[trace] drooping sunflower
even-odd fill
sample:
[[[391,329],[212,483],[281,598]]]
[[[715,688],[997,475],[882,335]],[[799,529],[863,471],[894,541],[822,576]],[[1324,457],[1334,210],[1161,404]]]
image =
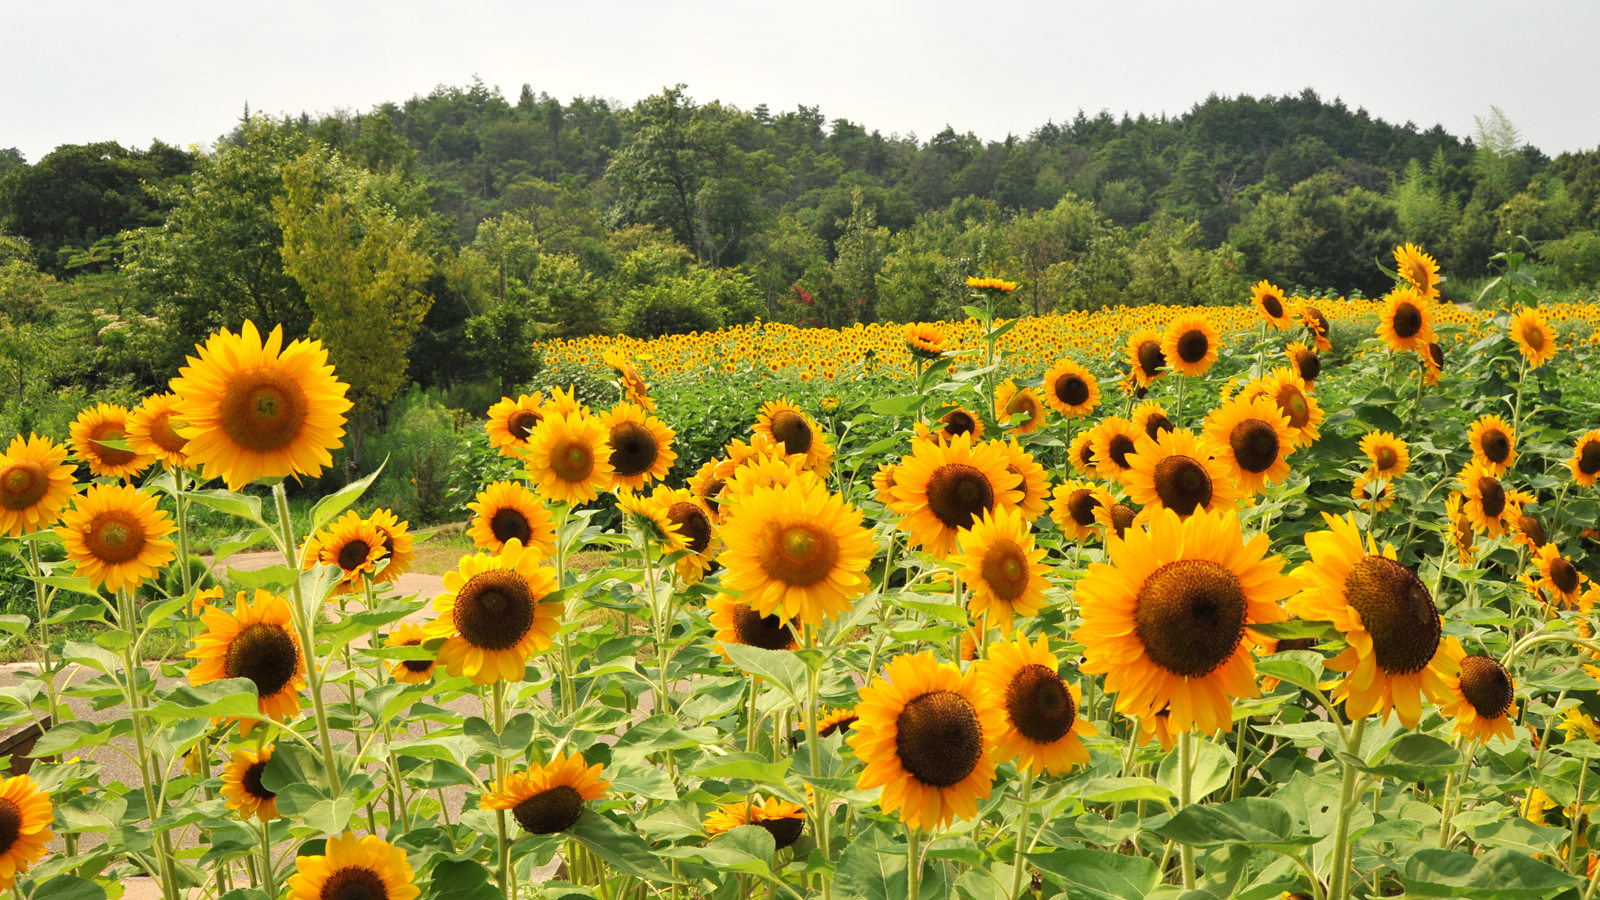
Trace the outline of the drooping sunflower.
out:
[[[905,517],[900,526],[910,533],[912,543],[939,557],[948,557],[956,546],[957,533],[1000,505],[1018,505],[1023,497],[1020,476],[1007,470],[1009,462],[1002,445],[987,442],[976,446],[964,435],[944,445],[918,441],[897,468],[895,491],[899,510]]]
[[[1033,534],[1025,518],[1015,508],[999,507],[959,533],[960,554],[951,557],[950,562],[970,592],[968,608],[974,619],[1006,633],[1011,632],[1015,616],[1029,617],[1037,614],[1046,604],[1044,592],[1049,567],[1041,562],[1048,550],[1035,547]]]
[[[961,435],[967,435],[975,441],[982,437],[985,429],[982,421],[973,413],[960,406],[942,413],[936,421],[942,426],[936,430],[921,422],[916,423],[917,438],[929,438],[947,442]]]
[[[1438,286],[1441,280],[1435,259],[1409,241],[1395,248],[1393,255],[1398,272],[1425,300],[1436,300],[1439,294]]]
[[[1167,414],[1165,407],[1157,401],[1148,400],[1138,404],[1132,411],[1131,420],[1135,431],[1142,433],[1153,440],[1157,438],[1162,431],[1172,431],[1176,427]]]
[[[1031,387],[1019,386],[1014,378],[1009,378],[997,388],[995,407],[995,418],[1004,426],[1013,416],[1022,415],[1023,419],[1009,429],[1017,433],[1026,434],[1036,431],[1045,425],[1045,407]]]
[[[1545,529],[1540,520],[1522,508],[1510,523],[1513,534],[1513,543],[1528,549],[1531,553],[1535,553],[1548,542],[1548,537]]]
[[[614,350],[606,350],[602,356],[603,362],[616,373],[623,389],[625,402],[631,403],[648,412],[654,412],[656,408],[654,402],[648,395],[649,386],[632,363],[624,356]]]
[[[1518,310],[1509,327],[1510,336],[1531,368],[1537,369],[1554,357],[1558,348],[1555,333],[1538,307],[1530,308],[1525,307]]]
[[[1405,441],[1388,432],[1374,431],[1363,436],[1359,444],[1360,448],[1370,461],[1366,474],[1369,479],[1378,478],[1393,481],[1403,476],[1409,467],[1409,449]]]
[[[1138,387],[1147,388],[1166,374],[1168,362],[1162,347],[1162,337],[1160,333],[1147,329],[1135,334],[1129,341],[1127,355],[1132,375]]]
[[[1248,494],[1261,494],[1267,485],[1279,482],[1289,474],[1290,468],[1286,458],[1294,450],[1297,433],[1291,429],[1288,418],[1272,398],[1257,396],[1250,399],[1235,399],[1214,410],[1205,420],[1204,432],[1218,461],[1225,466],[1230,477]]]
[[[1109,480],[1119,480],[1130,468],[1131,460],[1140,440],[1147,439],[1147,434],[1129,421],[1119,416],[1112,416],[1103,420],[1093,432],[1093,451],[1098,477]]]
[[[826,433],[808,414],[784,399],[764,403],[753,430],[756,435],[763,435],[780,444],[788,455],[804,454],[806,467],[816,471],[824,471],[834,455]]]
[[[243,819],[255,818],[262,822],[269,822],[280,818],[276,805],[276,793],[265,788],[262,782],[262,776],[273,754],[274,744],[265,744],[259,753],[241,749],[233,752],[230,762],[225,765],[221,774],[222,786],[219,793],[226,799],[226,808],[237,811]]]
[[[1490,471],[1474,462],[1469,462],[1457,476],[1463,498],[1462,511],[1474,529],[1492,539],[1500,536],[1506,525],[1505,518],[1509,508],[1507,492],[1504,486]]]
[[[1576,443],[1572,457],[1566,462],[1575,482],[1584,487],[1592,487],[1600,476],[1600,430],[1592,430],[1579,439]]]
[[[912,355],[925,360],[937,360],[948,347],[948,340],[939,327],[931,323],[909,323],[904,326],[902,333],[907,349]]]
[[[699,583],[710,570],[719,547],[716,540],[716,525],[710,513],[688,490],[658,486],[654,495],[656,502],[663,508],[668,519],[675,526],[684,546],[691,553],[675,564],[679,578],[687,584]]]
[[[422,892],[413,882],[414,876],[405,851],[373,835],[358,838],[347,830],[341,836],[327,838],[323,855],[301,855],[296,858],[296,873],[287,879],[291,900],[415,900]]]
[[[1089,415],[1100,403],[1101,395],[1096,377],[1075,361],[1069,358],[1060,360],[1044,376],[1041,386],[1041,390],[1050,406],[1059,414],[1070,419]]]
[[[1133,527],[1137,520],[1138,514],[1133,508],[1121,502],[1114,502],[1107,506],[1099,506],[1094,509],[1094,514],[1096,521],[1105,533],[1114,534],[1120,538],[1125,537],[1129,528]]]
[[[859,692],[858,718],[847,740],[865,767],[857,785],[864,790],[881,787],[880,808],[885,814],[898,811],[906,826],[933,832],[954,820],[976,817],[979,800],[988,798],[996,770],[992,748],[1005,727],[1004,709],[988,702],[979,685],[976,666],[963,673],[956,665],[939,663],[932,653],[897,656]]]
[[[1098,478],[1098,467],[1095,456],[1094,443],[1098,427],[1083,431],[1073,439],[1068,450],[1068,457],[1074,470],[1083,477]]]
[[[1413,287],[1397,288],[1388,295],[1384,309],[1380,312],[1376,333],[1393,352],[1412,351],[1425,352],[1428,345],[1436,342],[1437,338],[1432,328],[1428,301],[1420,296]]]
[[[1331,324],[1325,314],[1317,307],[1303,303],[1297,308],[1301,320],[1312,336],[1314,349],[1319,352],[1325,352],[1331,349]]]
[[[611,459],[612,449],[607,440],[609,432],[598,418],[581,410],[568,414],[551,412],[532,434],[524,459],[529,478],[534,481],[540,494],[552,502],[585,503],[596,499],[599,493],[611,487],[614,468]]]
[[[486,486],[466,508],[475,513],[467,532],[475,545],[496,553],[511,539],[518,539],[525,548],[532,548],[547,556],[555,553],[555,526],[551,513],[534,493],[518,482],[498,481]]]
[[[493,785],[480,801],[480,808],[487,810],[508,810],[526,833],[539,835],[563,832],[575,824],[583,812],[585,802],[602,799],[609,794],[610,781],[602,778],[603,764],[588,766],[582,754],[574,753],[568,756],[557,754],[546,765],[532,764],[526,772],[511,773],[501,782]]]
[[[397,682],[413,684],[425,683],[431,680],[437,663],[437,659],[403,659],[397,661],[391,666],[390,674]],[[420,646],[427,638],[424,628],[420,623],[404,622],[390,631],[386,638],[385,647],[409,647]]]
[[[414,536],[408,530],[409,522],[402,520],[390,509],[377,509],[367,518],[383,539],[385,555],[374,580],[379,583],[397,582],[401,575],[409,571],[416,557]]]
[[[1413,570],[1397,562],[1390,546],[1380,555],[1369,539],[1365,547],[1353,515],[1342,518],[1323,513],[1330,530],[1308,534],[1304,540],[1312,558],[1292,573],[1302,588],[1286,605],[1290,615],[1300,619],[1331,622],[1344,636],[1349,648],[1326,663],[1329,670],[1346,673],[1334,691],[1334,702],[1344,702],[1346,714],[1353,719],[1382,713],[1385,721],[1393,709],[1407,728],[1415,728],[1421,716],[1423,697],[1445,704],[1451,697],[1445,679],[1459,672],[1450,652],[1460,650],[1456,640],[1443,634],[1442,622],[1429,591]]]
[[[613,487],[639,490],[664,477],[678,455],[672,448],[675,431],[637,406],[623,402],[599,417],[601,426],[606,431],[606,442],[610,449],[609,459],[612,469]]]
[[[1192,313],[1176,317],[1168,326],[1162,338],[1162,354],[1175,371],[1188,376],[1203,376],[1217,360],[1218,332],[1204,314]]]
[[[1107,537],[1109,563],[1093,563],[1077,588],[1083,623],[1072,636],[1086,647],[1081,672],[1106,675],[1106,692],[1117,694],[1116,710],[1144,719],[1168,708],[1173,732],[1231,730],[1232,699],[1260,696],[1250,646],[1257,640],[1249,625],[1285,620],[1280,601],[1294,592],[1294,584],[1281,574],[1282,557],[1268,555],[1269,537],[1261,533],[1245,541],[1235,512],[1198,513],[1183,519],[1169,509],[1154,515],[1148,529],[1130,528],[1124,538]]]
[[[871,581],[864,573],[876,550],[871,529],[862,526],[862,513],[816,482],[796,482],[785,486],[757,488],[722,530],[726,548],[718,560],[725,568],[721,583],[764,616],[775,614],[814,625],[850,610],[852,601],[867,590]]]
[[[515,459],[528,447],[530,437],[533,431],[545,419],[545,412],[540,408],[545,404],[542,392],[536,392],[532,395],[520,395],[515,401],[506,396],[489,408],[485,429],[491,444],[501,455]]]
[[[1437,384],[1441,375],[1445,359],[1444,353],[1440,344],[1436,342],[1428,345],[1424,352],[1419,353],[1424,363],[1424,369],[1423,376],[1425,385],[1430,386]]]
[[[228,678],[247,678],[257,686],[259,712],[275,721],[282,722],[297,715],[301,709],[300,690],[306,686],[304,657],[293,627],[290,608],[282,597],[256,589],[253,604],[244,591],[236,593],[235,610],[231,613],[217,605],[209,606],[200,616],[205,630],[195,638],[195,648],[185,655],[199,660],[188,675],[191,685],[200,685]],[[240,720],[240,732],[247,735],[254,728],[255,720]]]
[[[703,825],[707,834],[714,837],[744,825],[751,825],[762,828],[773,836],[776,850],[783,850],[795,844],[803,834],[807,816],[803,809],[795,804],[768,797],[763,803],[753,804],[746,802],[723,805],[705,818]]]
[[[1482,654],[1461,655],[1456,660],[1460,675],[1447,677],[1444,681],[1452,699],[1442,705],[1441,714],[1456,720],[1454,734],[1482,744],[1498,736],[1508,742],[1516,741],[1513,719],[1516,713],[1514,698],[1515,684],[1507,671],[1492,657]]]
[[[721,515],[722,493],[728,477],[723,464],[716,460],[712,460],[703,464],[699,470],[688,481],[688,489],[710,514],[714,522],[721,523]]]
[[[1552,600],[1568,607],[1576,607],[1583,592],[1583,585],[1588,579],[1570,560],[1562,555],[1555,544],[1547,543],[1539,548],[1532,558],[1540,576],[1537,586],[1550,594]]]
[[[561,601],[544,599],[557,589],[552,568],[539,566],[541,554],[512,537],[495,557],[482,553],[462,557],[457,568],[443,577],[444,592],[434,599],[435,618],[425,626],[427,638],[445,637],[436,657],[453,678],[464,675],[479,685],[523,680],[528,655],[550,648],[565,606]]]
[[[1160,509],[1172,509],[1184,518],[1199,510],[1232,509],[1242,494],[1227,465],[1213,457],[1212,452],[1203,440],[1184,428],[1170,432],[1163,432],[1158,440],[1142,438],[1135,453],[1129,456],[1130,467],[1123,476],[1123,483],[1131,500],[1142,507],[1141,515],[1147,519]]]
[[[1007,457],[1007,470],[1021,478],[1019,486],[1023,494],[1016,505],[1027,522],[1033,522],[1046,511],[1051,489],[1047,473],[1042,465],[1013,438],[1000,445]]]
[[[1291,363],[1294,374],[1298,375],[1305,386],[1305,390],[1309,392],[1314,390],[1316,378],[1320,377],[1322,366],[1320,357],[1313,350],[1298,342],[1292,342],[1287,347],[1286,354]]]
[[[1473,565],[1478,547],[1474,546],[1475,534],[1471,522],[1466,515],[1464,509],[1464,498],[1460,491],[1453,491],[1448,494],[1445,505],[1446,519],[1449,525],[1452,541],[1456,548],[1460,565],[1465,568]]]
[[[1114,502],[1109,492],[1097,484],[1075,479],[1064,482],[1053,491],[1051,516],[1068,540],[1081,541],[1094,536],[1100,527],[1096,515],[1096,510],[1102,507],[1108,507]]]
[[[1251,383],[1244,396],[1264,396],[1272,400],[1287,419],[1292,438],[1292,446],[1296,448],[1307,447],[1320,438],[1320,426],[1326,416],[1320,405],[1309,392],[1309,387],[1290,367],[1277,367],[1268,376]]]
[[[136,587],[172,562],[176,545],[163,538],[176,530],[165,511],[158,509],[156,497],[127,485],[94,484],[75,498],[72,507],[63,514],[55,531],[63,540],[67,558],[76,564],[75,575],[88,578],[95,589],[104,585],[111,592]]]
[[[345,594],[362,590],[364,579],[373,577],[386,556],[384,537],[371,522],[361,518],[356,512],[350,510],[315,538],[319,549],[317,560],[322,565],[338,567],[341,575],[334,589],[334,594]]]
[[[97,406],[84,408],[69,427],[75,457],[87,466],[93,476],[118,478],[132,480],[153,462],[154,457],[132,449],[127,435],[129,412],[126,408],[100,402]],[[111,446],[106,442],[125,444],[127,448]]]
[[[1518,454],[1515,448],[1516,438],[1515,430],[1498,415],[1490,414],[1479,417],[1470,427],[1468,437],[1473,453],[1473,460],[1497,477],[1501,476],[1514,464]]]
[[[1278,330],[1285,330],[1293,326],[1293,322],[1284,292],[1279,288],[1265,280],[1251,286],[1252,295],[1251,299],[1262,319]]]
[[[1058,675],[1060,663],[1050,651],[1048,638],[1041,634],[1035,643],[1019,633],[1015,641],[991,644],[987,658],[979,664],[979,684],[988,696],[988,704],[1004,709],[1004,730],[997,736],[993,760],[998,764],[1014,760],[1018,769],[1064,775],[1072,766],[1089,763],[1089,755],[1080,738],[1097,734],[1097,728],[1077,714],[1082,695],[1077,685],[1069,685]]]
[[[331,450],[342,446],[346,413],[353,405],[345,396],[349,386],[337,380],[320,341],[297,340],[284,347],[282,327],[275,327],[264,342],[253,322],[246,320],[238,336],[225,329],[209,338],[169,387],[180,398],[172,414],[185,425],[181,430],[191,465],[202,466],[205,478],[222,478],[234,492],[254,480],[298,474],[316,476],[332,464]]]
[[[0,889],[12,890],[17,874],[24,873],[45,854],[47,846],[55,837],[50,828],[54,815],[49,793],[39,790],[28,774],[0,779],[0,822],[6,826],[0,835]]]
[[[12,537],[32,533],[54,526],[75,492],[74,466],[66,461],[66,449],[46,438],[31,434],[26,440],[20,435],[15,436],[0,458],[0,536]]]
[[[719,592],[707,601],[710,623],[715,630],[714,636],[719,654],[727,658],[723,647],[728,644],[751,646],[769,650],[797,650],[801,624],[797,619],[784,620],[776,614],[762,615],[745,602]]]
[[[136,453],[160,461],[167,469],[187,467],[188,457],[185,451],[187,441],[178,433],[174,413],[178,400],[175,394],[164,393],[150,396],[144,399],[139,407],[131,411],[128,417],[126,439]]]
[[[1389,482],[1383,479],[1370,479],[1364,475],[1356,477],[1351,492],[1351,496],[1361,510],[1369,513],[1373,511],[1384,511],[1392,507],[1395,501],[1395,494]]]

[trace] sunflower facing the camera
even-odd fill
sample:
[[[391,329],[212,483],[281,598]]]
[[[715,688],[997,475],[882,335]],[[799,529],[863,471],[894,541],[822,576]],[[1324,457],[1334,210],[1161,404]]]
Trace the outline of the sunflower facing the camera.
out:
[[[1073,765],[1088,764],[1090,757],[1080,738],[1098,734],[1097,727],[1077,714],[1081,699],[1081,689],[1064,681],[1059,675],[1060,662],[1050,651],[1048,638],[1041,634],[1034,643],[1019,634],[1016,640],[991,644],[987,658],[978,664],[980,685],[988,696],[988,703],[1004,710],[1005,729],[997,736],[993,760],[998,764],[1015,760],[1018,769],[1057,775],[1064,775]]]
[[[536,392],[532,395],[520,395],[515,401],[506,396],[490,407],[485,427],[491,446],[504,456],[516,459],[528,447],[531,434],[545,418],[544,399],[541,392]]]
[[[1041,388],[1049,405],[1061,416],[1071,419],[1089,415],[1100,403],[1101,395],[1097,379],[1089,371],[1072,359],[1061,359],[1044,376]]]
[[[222,785],[220,791],[228,809],[236,811],[244,819],[254,818],[264,823],[280,818],[276,805],[276,793],[267,789],[262,782],[262,776],[273,754],[274,745],[268,743],[257,753],[242,749],[234,751],[230,762],[225,765],[221,775]]]
[[[1261,494],[1268,485],[1279,482],[1289,474],[1290,468],[1286,458],[1294,450],[1297,434],[1273,399],[1258,395],[1251,399],[1235,399],[1215,409],[1207,418],[1204,428],[1216,458],[1226,469],[1230,478],[1248,495]]]
[[[1226,463],[1214,458],[1212,451],[1205,441],[1186,429],[1179,429],[1171,432],[1163,432],[1158,440],[1141,439],[1136,452],[1128,457],[1129,467],[1122,479],[1129,498],[1144,509],[1141,514],[1147,519],[1159,509],[1171,509],[1184,518],[1200,510],[1232,509],[1242,494]]]
[[[1074,479],[1065,482],[1057,487],[1053,494],[1051,509],[1052,518],[1068,540],[1081,541],[1094,536],[1100,527],[1096,514],[1097,509],[1109,506],[1114,502],[1109,492],[1098,484]]]
[[[1147,388],[1166,374],[1168,363],[1162,344],[1162,335],[1155,331],[1147,329],[1136,333],[1129,341],[1127,349],[1127,359],[1135,384],[1141,388]]]
[[[1426,347],[1438,340],[1432,329],[1429,302],[1410,286],[1395,289],[1388,297],[1384,308],[1380,313],[1376,333],[1393,352],[1410,351],[1426,352]]]
[[[498,481],[490,484],[477,494],[475,500],[466,507],[475,514],[466,532],[475,545],[491,552],[498,552],[509,540],[516,539],[525,547],[537,549],[543,555],[553,555],[555,550],[555,531],[554,520],[550,512],[534,493],[518,482]]]
[[[565,606],[562,602],[544,599],[557,590],[553,570],[539,565],[542,555],[512,537],[495,557],[481,553],[462,557],[456,570],[444,574],[444,591],[432,601],[437,616],[425,626],[426,638],[446,638],[436,657],[452,677],[466,676],[479,685],[523,680],[529,655],[550,648]]]
[[[723,527],[721,532],[726,548],[717,560],[726,568],[721,583],[764,616],[776,614],[816,625],[850,610],[853,601],[870,587],[870,580],[864,573],[876,551],[871,529],[862,526],[862,512],[814,481],[797,481],[787,485],[756,488]]]
[[[0,457],[0,536],[14,537],[42,530],[55,525],[75,493],[74,466],[68,462],[66,449],[45,438],[30,434],[27,440],[17,434]]]
[[[982,518],[959,535],[960,553],[949,559],[958,576],[971,592],[966,606],[974,619],[989,628],[997,628],[1003,633],[1010,633],[1016,616],[1035,616],[1046,604],[1044,592],[1049,567],[1041,562],[1048,553],[1044,548],[1035,548],[1034,538],[1026,520],[1016,508],[1000,507],[991,513],[986,511]]]
[[[295,632],[288,603],[281,597],[257,588],[252,602],[243,590],[237,594],[233,613],[215,605],[208,606],[200,617],[205,628],[195,639],[195,647],[185,656],[199,660],[188,673],[189,683],[196,686],[224,679],[247,678],[257,687],[259,713],[280,723],[299,714],[301,707],[300,690],[306,686],[304,657]],[[256,720],[242,718],[239,731],[246,736],[253,729]]]
[[[1045,406],[1031,387],[1019,386],[1013,377],[1000,384],[997,391],[995,403],[995,418],[1003,427],[1020,434],[1034,433],[1045,425]],[[1007,425],[1013,417],[1023,416],[1015,425]]]
[[[609,794],[610,781],[602,778],[603,764],[587,765],[583,755],[574,753],[569,756],[558,754],[546,764],[533,764],[524,772],[511,773],[503,781],[493,784],[480,801],[480,808],[486,810],[508,810],[525,833],[539,835],[559,833],[568,830],[583,814],[586,802],[602,799]]]
[[[1217,360],[1218,332],[1204,314],[1192,313],[1177,317],[1169,324],[1162,338],[1162,354],[1174,371],[1187,376],[1199,377],[1204,375]]]
[[[347,830],[343,835],[327,838],[323,854],[304,854],[295,859],[296,873],[287,879],[290,900],[415,900],[422,892],[413,882],[414,876],[405,851],[373,835],[358,838]]]
[[[946,558],[954,551],[959,530],[971,527],[985,512],[994,510],[997,505],[1019,505],[1023,497],[1021,476],[1008,470],[1008,456],[1000,444],[988,442],[974,446],[965,435],[944,445],[917,441],[911,454],[902,459],[896,471],[895,495],[899,511],[906,516],[900,527],[910,533],[912,543],[937,556]]]
[[[1278,330],[1285,330],[1292,327],[1294,321],[1290,313],[1287,300],[1282,290],[1265,279],[1251,287],[1253,302],[1261,318]]]

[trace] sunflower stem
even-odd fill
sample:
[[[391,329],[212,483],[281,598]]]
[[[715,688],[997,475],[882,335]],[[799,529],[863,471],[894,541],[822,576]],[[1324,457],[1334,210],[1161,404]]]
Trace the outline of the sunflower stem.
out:
[[[907,825],[907,894],[908,900],[917,900],[920,895],[921,869],[920,842],[920,833],[918,829]]]
[[[1579,841],[1582,836],[1582,828],[1585,818],[1582,812],[1585,786],[1589,770],[1588,760],[1583,758],[1577,788],[1577,797],[1571,819],[1571,828],[1570,849],[1568,855],[1568,871],[1574,873],[1578,872]]]
[[[1518,382],[1513,413],[1512,429],[1514,434],[1522,434],[1522,422],[1520,416],[1524,389],[1528,367],[1528,359],[1524,356],[1520,365]]]
[[[323,671],[317,663],[313,633],[314,621],[321,608],[314,610],[306,608],[299,577],[292,579],[293,609],[307,671],[313,708],[323,760],[330,788],[331,799],[337,800],[341,796],[342,782],[332,742],[323,693]],[[296,572],[300,570],[285,485],[281,480],[272,487],[279,520],[281,546],[287,567]]]
[[[259,827],[262,879],[266,886],[267,896],[275,899],[278,893],[272,855],[272,846],[270,838],[270,822],[259,822]],[[177,894],[168,895],[168,900],[173,900]]]
[[[1344,762],[1341,795],[1334,834],[1333,855],[1330,865],[1328,899],[1333,900],[1344,900],[1348,896],[1350,868],[1350,845],[1349,836],[1351,815],[1358,772],[1354,765]],[[1361,717],[1352,722],[1345,745],[1347,754],[1359,758],[1368,717]]]
[[[189,539],[187,519],[187,503],[184,496],[187,480],[186,471],[180,467],[172,470],[175,489],[173,495],[175,517],[177,528],[177,549],[183,594],[187,596],[193,588],[191,571],[189,565]]]
[[[1016,844],[1012,859],[1013,871],[1011,888],[1009,896],[1014,900],[1021,900],[1022,884],[1026,861],[1024,846],[1026,839],[1026,831],[1030,810],[1029,806],[1034,778],[1030,767],[1023,767],[1019,774],[1022,781],[1022,786],[1019,799],[1021,807],[1018,817],[1016,833]]]
[[[1186,391],[1187,377],[1180,374],[1178,377],[1178,387],[1177,400],[1174,415],[1174,424],[1182,427],[1182,418]]]
[[[750,700],[746,726],[746,752],[755,752],[758,741],[758,699],[759,683],[756,676],[751,675],[749,679],[750,685]]]
[[[47,625],[43,624],[48,617],[49,598],[48,589],[42,581],[35,581],[34,585],[39,619],[39,637],[38,656],[40,664],[40,676],[45,680],[52,725],[61,723],[58,713],[58,696],[55,680],[55,673],[51,665]],[[29,574],[37,578],[43,576],[42,566],[36,540],[29,540]]]
[[[496,809],[496,819],[498,846],[498,881],[508,900],[514,900],[515,890],[511,880],[510,851],[505,809]],[[503,733],[506,715],[506,681],[496,680],[492,686],[492,726],[497,736]],[[496,756],[494,766],[497,780],[503,788],[506,777],[506,764],[504,758]]]
[[[1180,812],[1193,802],[1193,760],[1195,753],[1193,731],[1189,729],[1180,734],[1179,753],[1180,785],[1179,808]],[[1180,848],[1183,885],[1186,890],[1194,890],[1196,886],[1196,874],[1193,847],[1184,843]]]
[[[571,633],[563,630],[561,634],[561,672],[562,706],[563,714],[573,714],[575,709],[573,660],[571,650]],[[570,504],[559,501],[556,505],[555,536],[555,565],[558,590],[565,588],[566,543],[563,534],[570,512]]]
[[[122,648],[125,669],[124,674],[130,716],[140,777],[152,830],[160,816],[160,805],[155,791],[154,774],[151,765],[151,752],[146,740],[138,684],[137,673],[144,670],[135,656],[135,639],[138,633],[135,607],[131,594],[125,587],[116,591],[119,623],[130,638]],[[154,846],[163,894],[168,899],[179,897],[175,871],[163,841],[156,841]]]
[[[820,684],[820,671],[807,663],[807,683],[808,703],[805,713],[810,772],[813,779],[820,777],[821,767],[820,739],[818,727],[818,699]],[[830,859],[828,799],[820,787],[813,786],[813,818],[818,846],[826,860]],[[817,642],[816,627],[803,624],[808,646],[815,647]],[[822,878],[823,898],[831,898],[831,880]]]

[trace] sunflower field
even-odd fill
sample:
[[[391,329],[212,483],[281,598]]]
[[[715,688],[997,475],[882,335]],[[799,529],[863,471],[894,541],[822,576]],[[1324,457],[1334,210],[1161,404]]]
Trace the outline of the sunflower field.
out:
[[[69,446],[19,434],[0,455],[0,545],[22,562],[37,614],[0,616],[0,631],[34,660],[0,689],[0,726],[38,733],[0,781],[0,886],[27,900],[113,900],[144,875],[170,900],[480,900],[806,897],[933,900],[1458,897],[1591,899],[1599,879],[1600,642],[1593,637],[1600,444],[1593,377],[1600,307],[1535,305],[1512,253],[1474,310],[1441,302],[1435,261],[1409,244],[1395,250],[1394,290],[1378,301],[1291,296],[1264,281],[1236,308],[1149,307],[1001,322],[992,309],[1013,283],[971,278],[967,321],[826,331],[760,327],[658,339],[591,338],[542,349],[569,384],[496,403],[483,427],[501,461],[468,508],[473,545],[435,592],[401,590],[426,534],[361,501],[376,472],[292,516],[285,479],[320,475],[341,445],[352,405],[322,346],[252,324],[211,336],[163,393],[130,410],[101,404],[79,415]],[[191,545],[190,521],[201,509],[235,518],[240,533],[205,549]],[[248,572],[226,566],[231,554],[266,541],[282,561]],[[571,565],[579,551],[607,554],[599,569]]]

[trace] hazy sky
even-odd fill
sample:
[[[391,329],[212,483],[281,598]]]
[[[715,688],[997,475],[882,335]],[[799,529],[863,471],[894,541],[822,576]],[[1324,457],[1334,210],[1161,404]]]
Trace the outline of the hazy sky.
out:
[[[245,104],[268,113],[360,109],[480,77],[514,99],[523,82],[561,98],[595,94],[628,102],[683,81],[695,98],[783,110],[803,103],[884,131],[930,136],[948,124],[993,140],[1086,110],[1180,114],[1210,93],[1283,94],[1309,87],[1390,120],[1471,133],[1473,118],[1497,104],[1547,154],[1600,146],[1600,78],[1592,64],[1600,4],[1590,0],[1507,3],[1469,2],[1075,2],[811,0],[803,3],[490,0],[336,0],[272,2],[0,0],[0,148],[18,146],[32,162],[59,144],[111,139],[143,147],[154,137],[176,144],[209,143],[232,126]]]

